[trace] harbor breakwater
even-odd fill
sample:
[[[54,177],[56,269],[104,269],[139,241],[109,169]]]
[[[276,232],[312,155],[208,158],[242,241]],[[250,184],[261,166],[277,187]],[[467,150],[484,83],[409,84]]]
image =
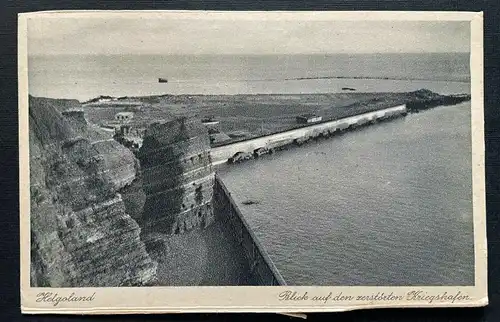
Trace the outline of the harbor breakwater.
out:
[[[211,156],[213,164],[217,165],[228,162],[236,162],[256,156],[262,153],[268,153],[286,146],[293,144],[299,145],[311,139],[330,136],[351,129],[376,122],[406,115],[408,111],[406,104],[402,104],[388,108],[344,118],[315,124],[266,136],[251,139],[217,147],[211,148]]]

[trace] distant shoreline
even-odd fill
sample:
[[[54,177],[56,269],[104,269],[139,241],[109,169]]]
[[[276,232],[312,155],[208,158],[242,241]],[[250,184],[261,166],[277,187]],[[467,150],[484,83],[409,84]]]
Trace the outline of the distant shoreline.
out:
[[[79,94],[72,97],[57,97],[54,95],[40,95],[29,93],[29,95],[36,97],[55,99],[76,100],[83,104],[91,102],[100,98],[107,98],[119,100],[142,99],[146,98],[177,97],[181,98],[186,97],[227,97],[250,96],[254,97],[259,96],[265,97],[276,96],[302,96],[351,94],[397,94],[406,93],[412,91],[367,91],[352,84],[347,83],[338,88],[338,91],[332,91],[304,93],[288,93],[284,92],[268,93],[185,93],[167,93],[168,89],[168,84],[183,84],[187,83],[198,84],[207,82],[207,80],[183,80],[169,79],[169,83],[159,85],[165,85],[165,92],[161,92],[149,94],[122,94],[120,95],[98,94],[84,98],[78,98]],[[284,78],[280,79],[276,78],[260,79],[229,79],[223,81],[229,83],[241,83],[277,82],[319,80],[370,80],[414,82],[430,82],[464,84],[471,84],[471,79],[438,79],[402,77],[374,77],[356,76],[352,77],[346,76],[316,76],[312,77],[304,77]],[[153,84],[158,84],[158,78],[150,79]],[[426,84],[422,84],[421,88],[426,88]],[[151,83],[144,83],[145,86]]]
[[[360,76],[315,76],[313,77],[304,77],[282,78],[255,79],[229,79],[223,81],[230,82],[262,82],[285,81],[292,81],[315,80],[342,79],[347,79],[345,80],[353,79],[360,80],[358,79],[375,80],[384,80],[407,81],[418,81],[441,82],[466,83],[471,83],[470,77],[469,79],[439,79],[423,78],[401,77],[395,77],[389,76],[385,77],[379,76],[374,77]],[[204,82],[207,80],[177,80],[173,79],[168,81],[171,83],[193,83]]]
[[[45,97],[44,98],[67,100],[77,100],[83,105],[101,107],[105,108],[107,103],[113,106],[113,102],[117,102],[120,104],[131,104],[129,100],[141,101],[153,99],[170,98],[188,99],[191,98],[218,98],[241,97],[251,97],[255,98],[260,97],[266,98],[273,97],[295,97],[299,98],[310,97],[331,96],[334,97],[344,95],[354,96],[373,95],[404,95],[415,91],[400,92],[396,91],[373,92],[357,91],[354,87],[354,90],[344,90],[337,92],[307,93],[250,93],[228,94],[174,94],[166,93],[162,94],[140,95],[113,96],[105,95],[100,95],[87,100],[82,100],[61,98]],[[434,93],[444,96],[451,96],[462,95],[465,93],[455,94],[446,94]],[[98,99],[109,99],[112,101],[98,103]],[[452,81],[459,83],[470,83],[470,81]],[[317,78],[301,78],[304,80]],[[369,79],[377,79],[379,78],[367,78]],[[403,79],[393,79],[396,80],[405,80]],[[366,78],[359,78],[362,79],[368,79]]]
[[[466,80],[460,80],[438,79],[421,78],[401,77],[376,77],[356,76],[325,76],[321,77],[307,77],[293,78],[283,79],[286,80],[302,80],[325,79],[358,79],[381,80],[394,80],[415,81],[441,81],[465,83],[470,83],[470,78]]]

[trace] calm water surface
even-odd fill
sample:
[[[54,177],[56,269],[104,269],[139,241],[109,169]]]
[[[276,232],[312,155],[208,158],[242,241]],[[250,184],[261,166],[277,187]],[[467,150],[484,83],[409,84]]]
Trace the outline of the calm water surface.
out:
[[[222,169],[220,174],[247,219],[287,282],[294,285],[472,285],[474,278],[474,264],[471,180],[470,103],[454,106],[440,107],[404,118],[368,127],[333,138]],[[249,199],[259,201],[259,204],[243,206],[242,202]]]
[[[469,54],[368,54],[364,55],[336,54],[334,55],[283,55],[249,56],[227,55],[212,56],[208,55],[194,56],[136,55],[93,56],[77,55],[49,56],[30,56],[28,61],[29,91],[32,95],[45,97],[78,99],[82,101],[101,95],[122,96],[134,96],[160,94],[229,94],[284,93],[288,94],[309,93],[327,93],[342,92],[342,87],[353,87],[362,92],[410,91],[425,88],[441,93],[462,93],[469,90]],[[294,78],[327,77],[346,77],[346,79],[313,79],[293,80]],[[368,77],[410,79],[405,81],[386,79],[356,79]],[[168,78],[169,83],[158,83],[158,77]]]

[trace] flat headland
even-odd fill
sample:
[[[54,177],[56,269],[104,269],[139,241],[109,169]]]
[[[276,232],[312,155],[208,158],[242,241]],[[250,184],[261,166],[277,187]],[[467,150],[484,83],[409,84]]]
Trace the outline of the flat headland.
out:
[[[470,100],[470,95],[442,95],[424,89],[416,91],[399,93],[366,93],[356,92],[313,94],[252,94],[230,95],[172,95],[168,94],[152,96],[111,98],[104,95],[102,100],[94,99],[83,104],[90,122],[104,126],[115,123],[115,116],[118,112],[127,111],[134,111],[133,125],[140,127],[167,118],[183,116],[196,117],[206,122],[211,138],[211,146],[217,146],[298,128],[305,125],[297,122],[297,116],[305,114],[319,116],[323,122],[361,114],[407,103],[410,113],[438,105],[456,104],[461,101]]]

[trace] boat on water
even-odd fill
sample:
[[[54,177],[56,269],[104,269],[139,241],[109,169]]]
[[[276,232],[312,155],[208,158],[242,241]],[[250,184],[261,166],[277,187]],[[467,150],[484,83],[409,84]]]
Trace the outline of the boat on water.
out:
[[[160,83],[168,83],[168,79],[164,78],[159,78],[158,81]]]
[[[249,205],[258,204],[261,202],[252,200],[245,200],[247,201],[243,201],[242,204],[245,205]]]

